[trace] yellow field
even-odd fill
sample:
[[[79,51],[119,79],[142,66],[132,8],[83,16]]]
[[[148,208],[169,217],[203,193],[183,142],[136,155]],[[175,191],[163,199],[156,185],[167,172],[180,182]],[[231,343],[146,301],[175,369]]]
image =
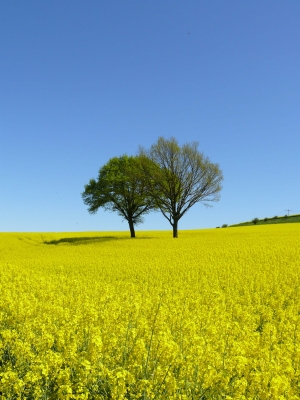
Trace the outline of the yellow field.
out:
[[[0,399],[9,399],[213,399],[300,399],[300,223],[179,232],[179,239],[173,239],[170,232],[138,232],[136,240],[128,238],[128,233],[60,233],[54,234],[0,233]]]

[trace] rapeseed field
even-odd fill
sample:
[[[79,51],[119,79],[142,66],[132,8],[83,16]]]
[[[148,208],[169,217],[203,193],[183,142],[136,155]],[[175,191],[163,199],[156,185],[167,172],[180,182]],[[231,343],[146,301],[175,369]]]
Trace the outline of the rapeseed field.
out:
[[[0,399],[141,399],[195,399],[199,400],[222,399],[231,400],[300,399],[300,224],[283,224],[180,232],[179,239],[170,238],[170,232],[137,232],[137,239],[129,239],[127,233],[0,233]]]

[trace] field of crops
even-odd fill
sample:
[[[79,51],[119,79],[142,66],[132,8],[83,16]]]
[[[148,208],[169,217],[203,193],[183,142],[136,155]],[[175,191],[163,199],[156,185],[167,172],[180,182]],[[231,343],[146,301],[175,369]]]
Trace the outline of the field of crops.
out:
[[[182,399],[253,399],[300,399],[300,223],[179,232],[179,239],[173,239],[170,232],[137,232],[137,239],[128,239],[128,233],[0,233],[0,399],[6,399]]]

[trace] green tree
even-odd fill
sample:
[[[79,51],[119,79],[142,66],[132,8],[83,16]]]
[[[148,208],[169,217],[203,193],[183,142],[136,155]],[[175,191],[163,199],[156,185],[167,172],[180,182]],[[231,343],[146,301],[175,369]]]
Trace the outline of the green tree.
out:
[[[92,214],[96,213],[100,207],[112,212],[116,212],[121,216],[128,221],[131,237],[135,238],[135,226],[143,221],[143,215],[154,209],[154,204],[153,199],[149,196],[145,178],[142,172],[139,158],[125,155],[110,159],[99,171],[98,180],[91,179],[88,184],[84,186],[85,190],[81,195],[85,204],[89,206],[88,211]]]
[[[198,143],[184,144],[181,148],[176,139],[172,137],[169,141],[160,136],[158,140],[148,151],[141,147],[138,153],[150,193],[157,207],[173,227],[173,237],[178,238],[178,222],[182,217],[192,206],[198,202],[219,201],[219,193],[222,187],[221,183],[223,179],[222,173],[218,165],[213,163],[201,153],[198,150]],[[209,206],[206,202],[202,204]]]

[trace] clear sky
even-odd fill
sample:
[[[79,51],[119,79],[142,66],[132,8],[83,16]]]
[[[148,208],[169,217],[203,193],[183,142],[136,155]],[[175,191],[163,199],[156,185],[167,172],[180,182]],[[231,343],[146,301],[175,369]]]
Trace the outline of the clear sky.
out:
[[[210,208],[197,204],[179,221],[179,229],[201,229],[277,215],[300,213],[300,0],[227,0],[155,0],[23,1],[1,1],[0,10],[0,172],[1,186],[0,209],[0,231],[89,231],[128,230],[127,222],[115,214],[99,210],[96,215],[90,215],[81,197],[85,184],[98,175],[98,170],[112,157],[124,154],[135,155],[139,145],[149,148],[161,136],[169,139],[172,135],[181,143],[198,141],[200,151],[221,167],[224,177],[221,199]],[[172,229],[162,214],[155,213],[147,216],[137,230]]]

